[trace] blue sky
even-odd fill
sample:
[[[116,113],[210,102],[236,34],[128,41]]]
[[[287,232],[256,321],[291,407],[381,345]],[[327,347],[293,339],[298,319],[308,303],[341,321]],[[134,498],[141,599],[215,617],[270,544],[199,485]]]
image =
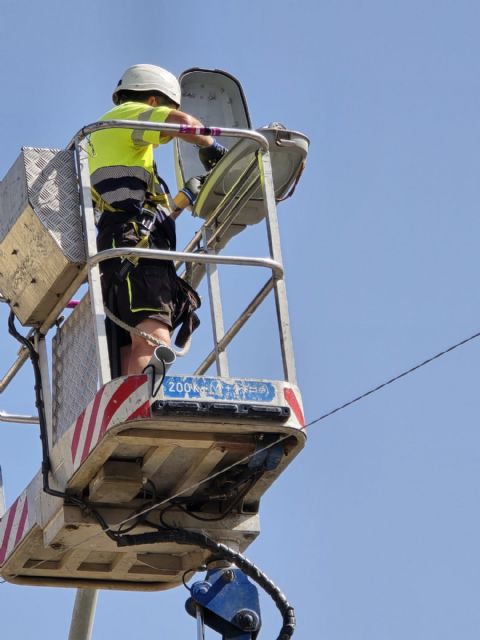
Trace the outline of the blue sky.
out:
[[[312,419],[479,330],[480,307],[478,289],[480,87],[478,30],[480,7],[476,1],[424,0],[289,0],[184,2],[179,6],[152,0],[68,3],[49,0],[39,3],[3,0],[0,27],[2,75],[0,176],[4,176],[23,146],[63,147],[82,125],[93,121],[109,108],[111,92],[124,68],[139,61],[160,64],[177,73],[193,66],[224,69],[241,80],[255,127],[277,120],[310,136],[311,148],[305,173],[294,197],[278,208],[299,380],[307,419]],[[262,500],[262,533],[247,554],[278,583],[297,610],[298,637],[334,640],[472,640],[480,634],[479,520],[480,452],[478,382],[479,340],[467,345],[311,428],[306,449]],[[194,621],[182,611],[187,592],[181,589],[161,594],[101,592],[93,638],[195,637]],[[28,640],[48,635],[53,640],[67,638],[74,591],[4,585],[0,585],[1,638]],[[0,424],[0,458],[9,505],[40,467],[40,447],[36,426]],[[231,356],[233,374],[279,376],[278,360],[268,340],[274,321],[268,304]],[[31,377],[28,366],[0,399],[0,410],[23,413],[35,411]],[[3,369],[13,360],[17,346],[7,334],[5,309],[1,309]],[[269,603],[264,601],[264,638],[275,637],[281,622]],[[173,183],[173,163],[169,151],[157,157],[164,175]],[[189,238],[196,223],[187,216],[178,222],[180,237]],[[262,247],[261,228],[249,234],[252,252]],[[231,297],[247,295],[243,285],[234,291],[227,273],[224,278]]]

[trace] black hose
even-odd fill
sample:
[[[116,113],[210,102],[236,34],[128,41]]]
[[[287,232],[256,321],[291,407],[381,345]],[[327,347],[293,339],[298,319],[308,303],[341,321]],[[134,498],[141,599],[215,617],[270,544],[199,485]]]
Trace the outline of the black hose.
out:
[[[234,551],[222,543],[218,543],[204,533],[188,531],[181,529],[166,529],[142,534],[126,535],[114,535],[117,545],[121,547],[162,542],[174,542],[180,544],[194,544],[202,548],[210,550],[224,559],[234,564],[261,587],[273,600],[283,617],[283,626],[276,640],[289,640],[294,632],[296,624],[294,610],[280,590],[260,569],[241,554]]]
[[[49,483],[49,473],[51,469],[51,465],[49,455],[48,432],[45,414],[45,407],[43,398],[42,381],[39,363],[39,355],[30,339],[20,334],[16,328],[14,323],[15,317],[13,312],[11,312],[8,321],[8,327],[9,333],[27,349],[33,367],[35,384],[34,385],[36,405],[39,420],[42,457],[42,463],[41,467],[42,471],[43,489],[47,494],[64,499],[72,499],[64,493],[50,488]]]
[[[118,336],[118,326],[108,318],[106,318],[106,327],[109,352],[110,366],[113,378],[118,377],[122,375],[120,358],[120,354]],[[108,290],[107,305],[112,312],[112,313],[116,313],[115,303],[117,295],[118,283],[114,281],[116,277],[114,274]]]

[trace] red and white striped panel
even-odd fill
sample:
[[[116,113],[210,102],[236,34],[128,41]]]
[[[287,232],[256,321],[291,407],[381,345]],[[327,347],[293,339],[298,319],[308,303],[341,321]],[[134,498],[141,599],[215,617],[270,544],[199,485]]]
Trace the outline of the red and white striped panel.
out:
[[[2,518],[0,522],[0,567],[22,538],[27,528],[28,510],[28,505],[27,494],[25,491],[15,502]]]
[[[138,418],[151,418],[149,386],[147,375],[137,375],[117,379],[107,384],[98,391],[95,397],[78,418],[74,428],[71,446],[72,461],[75,469],[79,466],[102,438],[108,429],[114,425]]]
[[[284,397],[295,417],[299,423],[301,428],[304,428],[305,422],[303,412],[301,405],[293,389],[292,388],[284,387],[283,391]]]

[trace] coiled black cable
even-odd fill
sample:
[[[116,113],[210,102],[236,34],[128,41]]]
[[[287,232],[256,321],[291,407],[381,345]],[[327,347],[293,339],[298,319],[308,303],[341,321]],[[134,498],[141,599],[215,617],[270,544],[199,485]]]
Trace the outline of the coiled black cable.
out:
[[[213,552],[229,562],[234,564],[263,589],[272,599],[282,615],[283,625],[276,640],[289,640],[293,635],[296,624],[294,610],[278,587],[254,564],[241,554],[236,552],[222,543],[217,542],[202,532],[187,531],[182,529],[165,529],[134,535],[123,535],[109,531],[105,531],[120,547],[163,542],[174,542],[178,544],[193,544]]]

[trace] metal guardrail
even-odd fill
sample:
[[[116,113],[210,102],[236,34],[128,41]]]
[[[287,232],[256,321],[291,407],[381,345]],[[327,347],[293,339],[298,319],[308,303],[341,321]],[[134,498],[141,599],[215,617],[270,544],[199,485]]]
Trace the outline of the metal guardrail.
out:
[[[197,253],[180,252],[167,250],[124,248],[119,247],[102,251],[96,254],[88,259],[88,264],[92,266],[109,259],[117,258],[136,257],[171,261],[173,256],[183,262],[192,262],[206,264],[217,264],[243,266],[265,267],[269,269],[274,273],[275,277],[282,278],[284,273],[282,265],[272,259],[266,258],[261,258],[234,256],[227,256]]]
[[[248,138],[257,142],[259,146],[263,151],[268,152],[269,146],[267,139],[261,134],[256,131],[248,129],[242,129],[211,127],[195,127],[164,123],[154,123],[142,121],[120,120],[107,120],[105,121],[98,121],[84,126],[77,132],[67,145],[67,149],[74,149],[82,140],[95,131],[113,128],[125,128],[137,130],[145,130],[158,131],[164,133],[189,134],[211,136],[219,137],[224,136],[240,138]]]
[[[0,411],[0,422],[18,423],[25,424],[38,424],[39,420],[38,416],[33,416],[14,414],[9,414],[3,411]]]

